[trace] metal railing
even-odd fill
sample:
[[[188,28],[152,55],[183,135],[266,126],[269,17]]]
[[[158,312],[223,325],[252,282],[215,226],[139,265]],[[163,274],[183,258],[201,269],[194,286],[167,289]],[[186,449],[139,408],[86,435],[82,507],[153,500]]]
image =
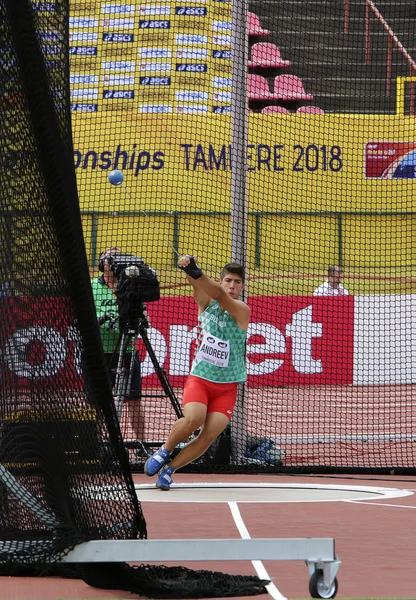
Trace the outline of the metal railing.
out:
[[[366,9],[365,16],[365,62],[371,63],[371,42],[370,19],[372,14],[376,17],[384,29],[388,38],[387,47],[386,70],[386,95],[391,98],[392,90],[392,66],[393,50],[394,46],[398,49],[400,53],[409,65],[410,77],[416,74],[416,63],[405,48],[377,8],[372,0],[365,0],[365,5]],[[344,0],[344,30],[347,34],[349,30],[350,8],[350,4],[349,0]],[[414,93],[411,94],[410,114],[414,115]]]
[[[337,259],[339,264],[344,264],[344,249],[345,241],[344,237],[345,219],[349,217],[382,217],[395,216],[410,217],[416,215],[416,211],[350,211],[346,212],[334,211],[248,211],[248,218],[254,220],[254,247],[253,266],[257,269],[262,268],[263,254],[266,248],[262,231],[262,219],[273,217],[333,217],[337,233]],[[180,222],[181,218],[200,216],[201,217],[231,217],[231,211],[162,211],[146,212],[149,217],[167,217],[171,222],[171,233],[168,237],[172,242],[172,266],[176,266],[177,256],[174,251],[180,251],[180,243],[181,239]],[[143,211],[122,211],[115,213],[111,211],[93,211],[83,210],[80,215],[91,217],[91,230],[88,237],[91,241],[91,253],[88,260],[92,267],[96,267],[98,263],[98,257],[103,248],[98,248],[97,242],[100,237],[99,232],[99,218],[111,216],[116,217],[143,217]]]

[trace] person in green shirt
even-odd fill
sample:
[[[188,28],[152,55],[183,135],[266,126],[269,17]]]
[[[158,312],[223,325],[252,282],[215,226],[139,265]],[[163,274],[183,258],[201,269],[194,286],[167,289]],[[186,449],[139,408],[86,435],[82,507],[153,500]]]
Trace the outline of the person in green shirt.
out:
[[[219,283],[208,278],[199,267],[195,256],[181,256],[177,266],[186,273],[188,281],[192,287],[193,295],[198,307],[198,340],[190,374],[185,384],[182,401],[184,416],[176,421],[164,445],[146,461],[144,470],[148,477],[160,473],[155,487],[165,491],[169,489],[172,483],[172,474],[178,469],[188,464],[203,454],[227,426],[231,418],[236,400],[238,383],[244,382],[246,378],[246,368],[245,363],[247,330],[250,318],[250,307],[238,298],[244,287],[244,268],[236,263],[229,263],[222,270]],[[181,451],[169,462],[170,456],[178,444],[189,439],[190,435],[197,429],[201,429],[199,435],[183,447]]]
[[[114,386],[119,356],[117,346],[120,336],[118,324],[118,316],[117,299],[115,293],[118,283],[118,279],[110,267],[108,258],[122,252],[118,248],[113,247],[105,250],[99,257],[99,264],[100,276],[91,280],[92,290],[95,304],[97,320],[100,326],[100,331],[111,384]],[[139,357],[136,353],[132,371],[131,385],[125,400],[136,400],[141,398],[141,373]],[[133,410],[133,407],[129,407],[128,411],[131,427],[137,436],[139,432],[138,423],[138,410]],[[133,346],[129,345],[126,351],[124,366],[126,370],[130,369]]]

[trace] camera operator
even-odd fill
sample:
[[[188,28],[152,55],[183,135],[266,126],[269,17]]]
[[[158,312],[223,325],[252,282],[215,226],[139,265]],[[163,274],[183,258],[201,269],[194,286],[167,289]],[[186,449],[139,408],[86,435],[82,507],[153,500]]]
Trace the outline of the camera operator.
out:
[[[111,259],[122,253],[118,247],[111,247],[102,252],[99,258],[99,269],[102,274],[97,278],[91,280],[92,289],[96,310],[97,319],[100,326],[100,331],[111,382],[114,388],[118,359],[118,350],[117,345],[120,337],[119,318],[115,292],[119,281],[117,276],[110,267]],[[136,353],[132,371],[131,387],[126,399],[130,401],[140,399],[141,395],[141,379],[140,358]],[[126,406],[128,433],[134,435],[139,440],[141,436],[139,429],[139,412],[136,403],[131,406],[129,401]],[[126,360],[123,366],[126,370],[130,369],[132,350],[132,344],[126,350]],[[143,306],[144,315],[146,315],[144,303]]]

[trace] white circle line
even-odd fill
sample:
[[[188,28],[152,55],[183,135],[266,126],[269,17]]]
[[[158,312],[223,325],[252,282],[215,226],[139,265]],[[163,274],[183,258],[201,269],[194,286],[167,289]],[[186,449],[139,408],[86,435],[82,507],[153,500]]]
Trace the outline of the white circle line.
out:
[[[355,501],[377,501],[409,496],[415,493],[412,491],[403,489],[372,486],[361,486],[313,484],[298,484],[248,483],[244,484],[240,483],[212,483],[202,482],[200,483],[180,483],[172,485],[172,490],[201,489],[249,489],[286,489],[303,491],[316,489],[332,491],[346,491],[368,493],[373,495],[365,497]],[[238,500],[238,503],[288,503],[321,502],[349,502],[354,499],[334,498],[324,499],[309,499],[305,498],[286,500],[262,500],[256,499],[242,500]],[[222,499],[196,500],[191,498],[189,499],[180,500],[181,502],[204,503],[221,503],[228,502],[228,500]],[[150,484],[135,484],[135,491],[155,489],[154,485]],[[157,498],[153,498],[141,501],[158,501]]]
[[[358,504],[363,504],[375,506],[378,506],[394,508],[415,509],[416,507],[416,506],[410,505],[405,505],[386,503],[370,502],[366,501],[362,501],[358,499],[359,500],[345,500],[345,502],[353,503]]]

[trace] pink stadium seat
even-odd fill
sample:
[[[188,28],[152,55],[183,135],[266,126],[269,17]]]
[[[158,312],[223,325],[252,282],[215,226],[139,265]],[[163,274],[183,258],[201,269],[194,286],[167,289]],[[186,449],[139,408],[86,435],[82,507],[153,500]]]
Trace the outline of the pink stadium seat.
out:
[[[325,114],[325,111],[319,107],[315,106],[301,106],[296,110],[296,114]]]
[[[287,60],[282,60],[279,48],[275,44],[266,42],[254,43],[251,49],[251,56],[247,66],[252,67],[278,67],[285,68],[291,66],[291,62]]]
[[[263,100],[272,99],[273,95],[270,93],[269,86],[268,82],[266,78],[259,75],[252,74],[248,74],[248,100]]]
[[[289,74],[275,76],[274,83],[274,94],[275,99],[292,100],[313,100],[313,95],[306,93],[301,79],[295,75]]]
[[[262,114],[268,114],[275,113],[286,114],[290,114],[290,110],[289,112],[285,107],[279,106],[275,105],[277,106],[268,106],[264,107],[261,111]]]
[[[260,24],[258,16],[254,13],[248,11],[248,34],[251,35],[261,36],[265,37],[269,35],[269,30],[263,29]]]

